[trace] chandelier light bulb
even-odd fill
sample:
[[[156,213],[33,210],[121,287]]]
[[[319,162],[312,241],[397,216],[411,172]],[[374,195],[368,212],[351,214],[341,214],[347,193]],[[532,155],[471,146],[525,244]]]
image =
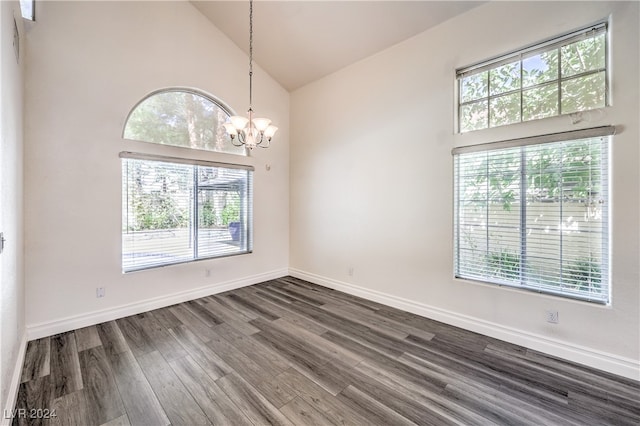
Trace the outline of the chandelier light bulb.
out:
[[[229,122],[223,124],[228,134],[233,140],[235,136],[237,136],[238,131],[233,124],[234,123]]]
[[[252,120],[253,124],[258,131],[263,132],[268,128],[271,122],[271,120],[266,118],[255,118]]]
[[[245,117],[241,116],[231,116],[230,119],[231,122],[235,128],[237,132],[238,132],[245,128],[249,121],[249,119]]]
[[[271,125],[270,124],[264,132],[264,137],[268,139],[269,141],[272,138],[278,129],[278,127]]]

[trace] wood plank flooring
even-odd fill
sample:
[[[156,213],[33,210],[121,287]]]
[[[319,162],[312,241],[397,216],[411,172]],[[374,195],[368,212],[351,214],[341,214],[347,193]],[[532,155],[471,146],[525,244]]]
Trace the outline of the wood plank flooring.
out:
[[[29,342],[18,397],[13,425],[258,425],[470,425],[509,424],[554,425],[640,425],[640,383],[581,366],[290,277],[284,278]]]

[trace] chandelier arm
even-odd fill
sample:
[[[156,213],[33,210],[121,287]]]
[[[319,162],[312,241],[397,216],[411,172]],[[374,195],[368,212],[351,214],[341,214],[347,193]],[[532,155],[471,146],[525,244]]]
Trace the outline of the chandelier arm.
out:
[[[270,145],[270,140],[269,138],[265,138],[263,134],[261,134],[260,137],[260,142],[256,145],[262,148],[268,148]]]
[[[238,132],[238,138],[237,138],[240,143],[244,145],[246,142],[246,134],[242,131],[240,132]]]

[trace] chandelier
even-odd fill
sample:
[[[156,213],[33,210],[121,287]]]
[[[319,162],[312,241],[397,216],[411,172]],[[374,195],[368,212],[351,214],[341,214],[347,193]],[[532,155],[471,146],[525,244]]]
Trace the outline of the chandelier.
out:
[[[252,86],[253,64],[253,0],[250,0],[249,17],[249,102],[248,117],[240,116],[231,116],[229,120],[224,126],[234,146],[245,146],[250,149],[258,146],[264,148],[268,148],[272,138],[278,129],[277,127],[271,124],[271,120],[264,118],[254,118],[252,106]]]

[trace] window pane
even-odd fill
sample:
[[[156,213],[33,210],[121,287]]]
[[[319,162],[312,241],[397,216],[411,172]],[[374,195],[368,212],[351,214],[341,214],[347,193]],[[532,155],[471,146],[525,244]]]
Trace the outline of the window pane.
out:
[[[456,259],[456,274],[479,279],[486,279],[488,275],[486,257],[488,240],[487,235],[487,226],[488,188],[487,181],[489,158],[486,152],[455,156],[456,204],[457,242],[456,247],[458,255]]]
[[[607,302],[609,296],[608,277],[607,152],[608,141],[605,137],[576,140],[455,155],[455,270],[458,277],[478,279],[492,283],[516,286],[542,292],[603,302]],[[521,204],[521,189],[526,187],[525,198],[527,203]]]
[[[605,93],[606,89],[605,78],[605,71],[598,73],[566,80],[561,82],[562,90],[562,113],[565,114],[593,109],[600,108],[605,106]]]
[[[557,82],[529,89],[523,91],[523,121],[525,121],[547,117],[558,115],[558,87]]]
[[[561,215],[561,185],[562,157],[561,144],[549,144],[535,147],[528,147],[526,155],[526,185],[527,189],[526,222],[526,248],[528,285],[534,287],[548,287],[559,288],[557,277],[560,269],[558,263],[560,257],[560,235],[558,226]]]
[[[487,96],[488,92],[488,72],[486,71],[475,74],[465,77],[460,80],[460,102],[463,103],[479,99]]]
[[[601,179],[601,171],[602,167],[601,160],[602,154],[600,145],[591,144],[589,140],[583,140],[568,144],[563,147],[562,158],[565,166],[562,171],[562,196],[564,200],[574,203],[583,204],[591,197],[598,196],[602,190]]]
[[[124,272],[205,258],[251,252],[252,192],[252,171],[242,168],[210,167],[187,164],[179,164],[162,161],[123,158],[123,195],[122,266]]]
[[[490,94],[493,95],[499,94],[518,89],[520,89],[520,83],[521,79],[520,74],[520,61],[517,61],[489,70],[490,78]]]
[[[245,151],[243,147],[235,147],[226,135],[223,123],[228,119],[228,114],[208,98],[194,93],[179,91],[166,91],[150,96],[137,105],[130,115],[125,126],[124,138],[129,139],[201,150],[214,151],[244,155]]]
[[[594,109],[606,106],[608,90],[606,82],[606,43],[607,23],[603,22],[572,33],[559,36],[555,39],[473,65],[456,71],[459,82],[459,92],[458,112],[459,132],[477,130]],[[483,101],[488,97],[488,125],[480,125],[485,111],[480,105],[469,105]]]
[[[494,127],[513,123],[521,121],[520,100],[520,93],[513,93],[513,94],[497,97],[490,100],[491,105],[490,110],[490,127]]]
[[[21,14],[21,16],[25,19],[33,21],[35,20],[35,12],[34,10],[35,0],[20,0]]]
[[[521,148],[492,151],[489,156],[488,183],[489,192],[488,197],[489,204],[488,213],[488,241],[487,264],[489,275],[501,281],[520,281],[520,227],[519,223],[520,215],[520,166]]]
[[[487,101],[485,100],[484,100],[470,104],[464,105],[460,107],[460,131],[463,132],[486,128],[488,127],[488,114]]]
[[[572,256],[565,254],[563,257],[563,285],[566,290],[578,293],[593,293],[597,294],[601,292],[603,278],[602,271],[600,266],[601,260],[597,258],[576,254]]]
[[[192,236],[190,230],[192,207],[193,166],[138,160],[127,160],[123,165],[123,214],[123,270],[127,270],[163,264],[185,261],[192,258]]]
[[[248,225],[247,199],[248,193],[248,182],[247,171],[238,169],[226,169],[206,167],[198,167],[199,182],[198,187],[199,214],[198,233],[198,257],[207,257],[225,255],[247,250],[248,243],[246,229]]]
[[[527,87],[558,79],[558,50],[556,49],[550,51],[541,53],[536,55],[525,58],[522,63],[523,73],[523,87]]]
[[[566,290],[597,295],[608,291],[606,275],[606,251],[602,248],[607,246],[607,217],[606,210],[607,196],[606,173],[607,151],[603,143],[591,143],[587,140],[565,146],[564,154],[567,162],[571,162],[572,168],[563,174],[563,192],[569,202],[564,203],[562,230],[564,234],[562,280]]]
[[[605,69],[605,35],[604,33],[597,36],[578,41],[567,45],[561,48],[561,61],[562,77],[566,77],[593,70]]]

